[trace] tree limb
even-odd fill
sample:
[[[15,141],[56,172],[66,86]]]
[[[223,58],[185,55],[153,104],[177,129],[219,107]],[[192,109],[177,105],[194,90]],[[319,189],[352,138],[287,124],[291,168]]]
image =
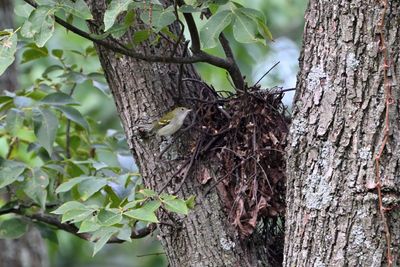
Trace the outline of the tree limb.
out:
[[[150,62],[174,63],[175,64],[190,64],[194,63],[203,62],[225,69],[232,75],[237,75],[232,73],[232,63],[229,61],[209,54],[203,51],[195,49],[197,48],[194,45],[193,55],[189,57],[168,57],[157,55],[146,55],[132,51],[123,47],[117,47],[107,41],[95,38],[94,36],[86,32],[81,30],[56,16],[55,17],[55,21],[59,24],[65,28],[78,35],[95,43],[113,51],[133,58]],[[32,0],[23,0],[36,9],[39,6]],[[240,83],[234,85],[236,85],[238,89],[242,89]],[[194,38],[199,40],[198,33],[194,35]],[[237,77],[232,76],[233,81],[237,80]]]
[[[12,213],[20,215],[33,221],[41,222],[54,227],[58,230],[62,230],[66,232],[70,233],[80,238],[85,240],[90,241],[91,235],[87,233],[79,233],[79,228],[72,224],[66,223],[61,223],[58,217],[42,213],[26,214],[23,209],[31,207],[17,204],[10,208],[1,210],[0,215],[8,214]],[[146,227],[138,230],[133,230],[130,237],[133,239],[137,239],[142,238],[148,235],[154,231],[157,225],[151,224]],[[122,243],[126,241],[114,237],[109,239],[107,243]]]

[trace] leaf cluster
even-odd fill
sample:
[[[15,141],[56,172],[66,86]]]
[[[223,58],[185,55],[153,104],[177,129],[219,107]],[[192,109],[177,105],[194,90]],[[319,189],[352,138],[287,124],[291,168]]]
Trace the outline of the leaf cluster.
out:
[[[31,87],[25,90],[0,96],[0,193],[8,196],[0,209],[0,215],[14,213],[20,215],[10,217],[0,222],[0,238],[16,238],[24,234],[31,218],[57,229],[63,229],[95,242],[94,253],[98,252],[106,243],[113,240],[130,241],[132,237],[136,238],[135,232],[148,227],[149,223],[159,223],[156,215],[161,205],[164,210],[184,215],[188,214],[188,209],[193,206],[193,198],[185,201],[174,196],[165,194],[159,196],[154,191],[144,188],[139,175],[127,162],[125,158],[129,153],[124,136],[121,132],[110,129],[107,135],[100,133],[98,122],[93,118],[81,112],[81,106],[74,94],[79,90],[84,90],[88,87],[94,87],[108,96],[108,91],[102,72],[91,72],[85,73],[76,65],[66,64],[66,53],[74,53],[84,58],[94,56],[93,48],[88,48],[83,51],[66,51],[55,49],[50,51],[45,47],[39,47],[32,43],[24,45],[21,62],[28,62],[43,58],[50,58],[54,64],[48,66]]]

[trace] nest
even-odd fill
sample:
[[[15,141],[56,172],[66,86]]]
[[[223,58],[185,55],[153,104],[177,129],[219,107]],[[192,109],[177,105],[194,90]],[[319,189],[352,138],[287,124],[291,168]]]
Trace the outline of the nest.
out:
[[[235,226],[242,237],[247,237],[255,231],[257,224],[272,225],[271,231],[267,231],[266,235],[276,232],[277,228],[283,228],[283,216],[285,208],[285,164],[284,153],[286,136],[288,132],[288,120],[284,115],[286,111],[282,101],[283,94],[276,91],[261,90],[257,88],[248,88],[247,90],[225,98],[220,97],[216,100],[204,100],[197,104],[196,115],[196,127],[200,132],[197,148],[201,147],[200,154],[204,161],[217,158],[219,163],[218,180],[207,183],[211,176],[205,173],[199,176],[202,184],[210,184],[210,190],[216,187],[227,209],[231,223]]]

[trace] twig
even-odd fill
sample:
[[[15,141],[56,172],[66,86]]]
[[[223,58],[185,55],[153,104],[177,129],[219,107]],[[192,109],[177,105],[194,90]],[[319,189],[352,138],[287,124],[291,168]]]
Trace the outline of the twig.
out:
[[[235,86],[235,89],[246,90],[245,84],[242,73],[241,72],[234,57],[233,52],[230,45],[228,40],[222,32],[221,31],[219,38],[219,40],[226,56],[228,61],[231,63],[231,69],[229,70],[228,71],[233,82]]]
[[[297,89],[295,88],[289,88],[285,89],[282,89],[275,92],[270,93],[272,94],[276,95],[274,94],[279,94],[291,91],[295,91]]]
[[[189,32],[191,39],[191,49],[194,54],[201,52],[200,41],[200,39],[196,24],[193,17],[191,13],[183,13],[183,15],[187,24],[189,31]],[[183,0],[176,0],[177,5],[180,6],[184,5],[184,4]]]
[[[180,43],[183,38],[185,27],[184,23],[179,19],[178,9],[178,5],[176,0],[174,0],[174,11],[175,17],[181,27],[181,29],[180,33],[178,37],[178,39],[174,45],[172,52],[170,56],[171,57],[173,57],[176,53],[177,50]],[[186,43],[185,45],[185,49],[186,51],[188,44],[189,43]],[[185,51],[183,52],[186,53]],[[187,55],[182,55],[185,56]]]
[[[183,177],[182,176],[182,180],[178,186],[173,193],[173,194],[177,194],[180,190],[186,180],[187,177],[194,163],[195,159],[197,159],[198,154],[200,149],[200,147],[203,141],[201,137],[197,142],[195,149],[195,150],[192,154],[189,164],[185,173]]]
[[[380,50],[383,55],[383,80],[385,92],[385,122],[384,133],[378,153],[375,157],[375,170],[376,188],[378,196],[379,211],[384,229],[385,236],[387,248],[386,255],[389,267],[393,266],[393,261],[391,251],[391,236],[389,227],[387,219],[385,214],[386,210],[383,204],[382,186],[382,182],[380,174],[380,160],[388,141],[390,126],[389,110],[391,105],[393,104],[393,100],[391,92],[391,86],[388,80],[388,70],[389,66],[388,53],[385,40],[384,30],[385,18],[388,4],[387,0],[380,0],[383,7],[380,20],[378,26],[380,31],[379,35],[380,37]]]
[[[179,99],[183,98],[182,97],[181,86],[182,88],[182,79],[184,70],[183,67],[185,65],[181,64],[180,64],[179,68],[179,72],[177,84],[177,88]],[[186,41],[184,46],[183,57],[186,57],[187,55],[187,53],[189,41]],[[179,43],[175,44],[178,45],[178,44]],[[175,53],[175,52],[176,51],[172,52]],[[177,45],[176,47],[178,47]]]
[[[258,85],[261,80],[267,75],[279,64],[280,64],[280,61],[279,61],[273,65],[266,73],[262,75],[258,81],[254,84],[254,86]]]
[[[92,35],[86,32],[79,29],[56,16],[54,20],[65,28],[78,35],[110,50],[133,58],[143,60],[149,62],[157,62],[179,64],[190,64],[200,62],[204,62],[228,70],[231,68],[231,64],[226,60],[201,51],[198,52],[189,57],[167,57],[159,55],[147,55],[125,49],[121,47],[117,47],[104,40],[98,39]],[[23,0],[32,6],[32,7],[37,8],[38,6],[34,1],[30,0]]]
[[[0,215],[8,214],[12,213],[17,214],[32,220],[33,221],[38,221],[52,226],[57,229],[65,231],[74,235],[82,239],[89,241],[90,239],[90,235],[86,233],[78,233],[79,229],[75,225],[67,223],[61,223],[58,217],[46,214],[39,213],[33,214],[26,214],[23,210],[32,206],[15,205],[14,207],[0,211]],[[137,230],[133,230],[131,234],[131,239],[138,239],[146,236],[153,232],[156,227],[156,224],[151,224],[145,228]],[[121,240],[117,238],[112,238],[106,243],[122,243],[126,240]]]
[[[163,255],[166,253],[164,252],[154,252],[156,253],[151,253],[138,255],[135,257],[139,257],[154,256]]]

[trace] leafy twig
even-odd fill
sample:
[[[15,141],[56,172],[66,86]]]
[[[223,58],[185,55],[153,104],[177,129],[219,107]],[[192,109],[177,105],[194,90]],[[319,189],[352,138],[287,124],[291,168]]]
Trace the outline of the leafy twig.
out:
[[[47,214],[40,213],[28,214],[30,213],[25,213],[24,209],[28,208],[31,206],[18,205],[14,205],[16,206],[6,209],[0,211],[0,215],[8,214],[12,213],[20,215],[29,219],[33,221],[38,221],[54,227],[59,230],[62,230],[72,234],[82,239],[89,241],[91,236],[86,233],[78,233],[79,229],[75,225],[67,223],[61,223],[58,217]],[[153,232],[156,227],[156,224],[151,224],[146,227],[138,230],[133,230],[131,234],[131,239],[138,239],[146,236]],[[106,243],[122,243],[126,241],[116,238],[112,238]]]
[[[204,62],[225,69],[230,73],[232,69],[232,63],[229,61],[212,55],[200,50],[195,49],[193,55],[189,57],[169,57],[158,55],[147,55],[140,53],[121,47],[117,47],[107,41],[96,38],[92,35],[84,31],[83,31],[69,23],[56,16],[55,17],[55,21],[59,24],[65,28],[78,35],[110,50],[123,55],[137,59],[142,60],[149,62],[160,62],[164,63],[185,64],[190,64],[200,62]],[[38,7],[37,3],[31,0],[23,0],[27,3],[36,9]],[[236,77],[231,77],[234,79]]]

